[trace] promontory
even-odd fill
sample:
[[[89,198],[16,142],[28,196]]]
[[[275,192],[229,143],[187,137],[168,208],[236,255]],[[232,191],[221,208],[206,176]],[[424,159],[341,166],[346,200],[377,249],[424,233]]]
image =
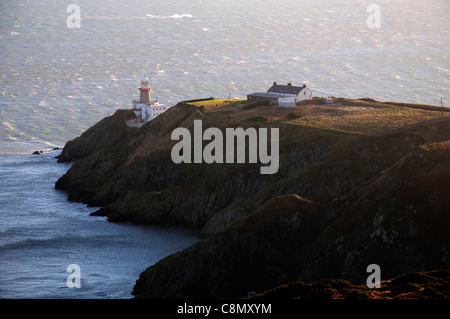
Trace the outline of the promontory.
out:
[[[450,108],[427,105],[378,101],[368,98],[356,99],[338,98],[328,105],[321,97],[299,103],[296,107],[279,107],[269,103],[230,99],[207,99],[203,101],[181,102],[139,128],[129,128],[125,122],[135,116],[132,110],[120,109],[65,145],[58,161],[73,161],[73,165],[56,183],[55,188],[67,191],[69,200],[101,207],[94,215],[106,216],[112,222],[123,222],[179,225],[197,229],[201,238],[196,244],[163,259],[142,271],[132,292],[136,297],[159,298],[208,298],[241,297],[270,290],[269,296],[284,290],[272,290],[281,285],[298,288],[322,280],[342,280],[361,285],[366,284],[368,265],[375,264],[380,267],[383,281],[410,272],[427,272],[428,276],[449,273],[437,271],[449,268],[450,220]],[[261,163],[174,163],[170,152],[177,142],[171,138],[175,128],[185,128],[193,133],[195,120],[202,120],[203,129],[214,128],[224,132],[228,128],[279,128],[279,170],[274,174],[260,174]],[[443,296],[446,288],[438,283],[433,287]]]

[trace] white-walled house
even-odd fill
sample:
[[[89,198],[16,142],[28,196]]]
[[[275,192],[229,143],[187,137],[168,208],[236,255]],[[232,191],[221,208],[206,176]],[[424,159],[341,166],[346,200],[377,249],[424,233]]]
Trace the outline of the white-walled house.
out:
[[[132,101],[132,109],[136,115],[136,119],[131,119],[126,122],[128,127],[140,127],[147,122],[150,121],[162,113],[168,110],[171,106],[160,104],[158,100],[151,100],[150,92],[151,90],[148,78],[144,76],[141,81],[141,86],[139,89],[140,93],[140,97],[139,101],[135,100]]]
[[[280,85],[275,82],[274,81],[272,87],[267,90],[267,93],[258,92],[247,95],[247,100],[251,100],[268,98],[272,100],[272,104],[276,104],[282,107],[292,107],[297,105],[295,104],[303,100],[308,100],[312,98],[312,91],[304,85],[300,87],[301,86],[293,86],[290,82],[286,85]]]

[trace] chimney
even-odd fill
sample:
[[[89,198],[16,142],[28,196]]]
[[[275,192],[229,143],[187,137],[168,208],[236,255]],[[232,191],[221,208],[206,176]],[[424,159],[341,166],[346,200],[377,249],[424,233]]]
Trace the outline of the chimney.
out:
[[[273,82],[274,87],[276,85],[278,84],[275,82]]]
[[[306,86],[307,85],[303,84],[303,88],[306,88]]]
[[[289,87],[293,86],[292,85],[290,82],[286,85]]]

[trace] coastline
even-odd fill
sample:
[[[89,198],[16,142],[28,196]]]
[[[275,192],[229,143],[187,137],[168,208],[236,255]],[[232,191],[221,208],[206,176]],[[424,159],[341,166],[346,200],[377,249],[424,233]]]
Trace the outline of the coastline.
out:
[[[251,290],[263,291],[289,282],[304,281],[309,282],[324,278],[340,278],[361,283],[367,276],[364,268],[373,258],[382,264],[383,273],[390,278],[412,271],[445,269],[449,263],[439,257],[448,247],[425,249],[435,244],[445,242],[445,209],[449,204],[441,192],[446,186],[445,176],[449,174],[446,162],[450,139],[448,110],[439,107],[360,99],[354,100],[339,98],[339,105],[324,105],[318,99],[290,108],[267,106],[249,107],[246,102],[229,100],[220,104],[203,105],[180,103],[139,129],[127,129],[124,119],[130,116],[130,110],[120,110],[92,127],[75,140],[67,143],[58,161],[75,161],[72,169],[58,180],[54,187],[68,192],[70,200],[103,207],[92,215],[107,216],[109,221],[180,225],[200,230],[204,240],[180,252],[165,258],[142,273],[135,286],[134,294],[139,297],[164,298],[217,298],[242,296]],[[170,161],[170,149],[174,144],[169,135],[177,126],[192,129],[193,120],[201,120],[209,127],[280,127],[280,172],[274,176],[260,176],[256,165],[183,164],[177,165]],[[424,218],[438,223],[434,226],[421,226]],[[435,193],[417,185],[427,185],[439,187]],[[407,228],[396,221],[409,220]],[[307,228],[298,221],[308,220]],[[424,204],[431,200],[434,205]],[[342,106],[353,110],[342,110]],[[420,238],[422,243],[414,244]]]

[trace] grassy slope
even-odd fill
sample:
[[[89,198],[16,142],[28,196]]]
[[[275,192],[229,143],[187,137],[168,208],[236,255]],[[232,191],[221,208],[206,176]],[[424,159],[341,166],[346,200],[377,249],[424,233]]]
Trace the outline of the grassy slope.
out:
[[[450,110],[446,108],[415,104],[388,102],[381,102],[370,99],[353,99],[339,98],[334,104],[324,104],[321,99],[310,100],[301,102],[297,107],[286,108],[265,106],[246,109],[246,101],[241,99],[220,99],[188,103],[202,110],[202,112],[214,118],[238,120],[260,119],[269,120],[276,123],[284,123],[317,127],[322,129],[342,131],[351,133],[370,134],[409,126],[427,120],[450,116]]]

